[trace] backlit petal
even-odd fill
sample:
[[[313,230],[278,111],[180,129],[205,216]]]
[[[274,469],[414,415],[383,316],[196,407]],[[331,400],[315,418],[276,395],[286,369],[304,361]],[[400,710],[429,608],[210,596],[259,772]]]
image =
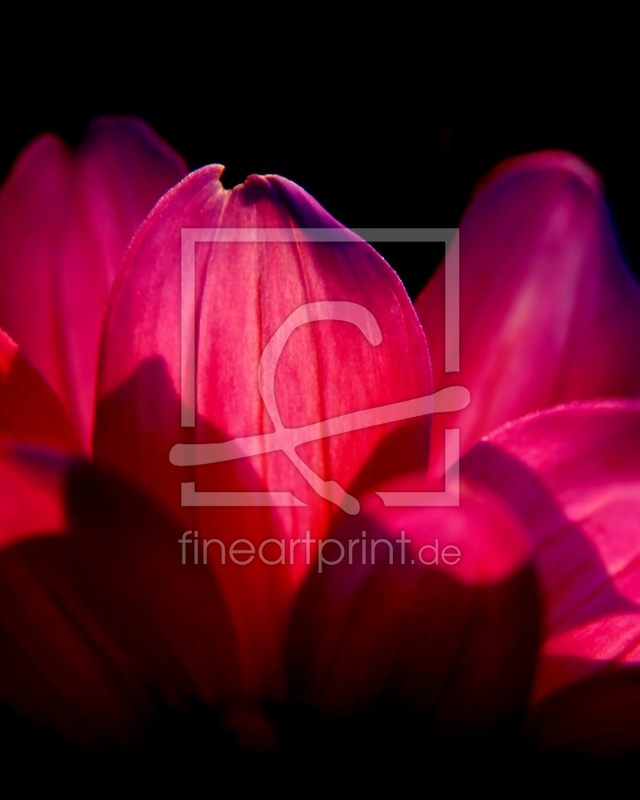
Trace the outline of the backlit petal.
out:
[[[608,751],[640,746],[637,722],[640,711],[640,440],[640,402],[612,401],[569,405],[537,413],[499,429],[473,448],[462,462],[463,473],[500,494],[527,527],[534,550],[534,562],[546,603],[544,641],[535,683],[531,724],[533,736],[544,746]]]
[[[439,270],[417,301],[417,310],[426,332],[433,360],[435,389],[452,384],[464,384],[471,392],[471,404],[465,411],[435,418],[432,442],[432,471],[442,473],[443,428],[460,427],[462,453],[497,426],[535,410],[574,400],[640,396],[640,289],[624,263],[599,178],[591,168],[570,153],[544,152],[514,158],[499,166],[479,187],[460,226],[460,373],[444,373],[444,266]]]
[[[220,539],[226,549],[234,539],[248,539],[256,548],[270,537],[286,543],[312,530],[313,537],[324,537],[331,519],[346,512],[320,496],[310,484],[339,500],[339,490],[351,493],[350,511],[357,509],[356,495],[385,476],[425,465],[428,452],[428,418],[377,425],[354,431],[301,442],[289,458],[282,450],[195,468],[170,465],[169,454],[176,443],[209,443],[273,433],[279,416],[286,429],[319,423],[338,416],[426,395],[430,389],[428,350],[417,317],[397,276],[374,250],[351,233],[346,243],[309,242],[301,228],[342,228],[301,188],[280,177],[253,177],[229,192],[218,182],[222,167],[210,166],[191,174],[158,204],[133,241],[110,303],[103,341],[95,442],[95,456],[132,475],[158,496],[204,537]],[[284,634],[283,626],[293,592],[307,571],[303,562],[291,563],[287,543],[284,565],[264,565],[257,554],[251,565],[222,564],[220,541],[209,548],[240,638],[247,685],[255,688],[268,674],[271,685]],[[195,385],[197,389],[195,427],[181,427],[181,341],[180,334],[181,260],[195,251],[195,288],[184,294],[187,339],[183,340],[182,354],[188,353],[188,330],[196,331]],[[181,508],[181,482],[193,482],[196,492],[291,492],[298,507],[228,508]],[[293,314],[315,309],[317,319],[298,326],[259,377],[258,368],[265,346]],[[256,229],[278,229],[296,238],[290,242],[224,241],[225,229]],[[186,246],[181,255],[181,231],[204,228],[217,241]],[[277,561],[281,546],[270,543],[264,559]]]
[[[102,118],[94,122],[76,153],[54,135],[41,135],[21,154],[0,193],[0,323],[49,382],[64,403],[86,449],[91,441],[95,392],[95,380],[100,331],[108,294],[129,240],[157,199],[186,173],[184,162],[143,122],[133,118]]]

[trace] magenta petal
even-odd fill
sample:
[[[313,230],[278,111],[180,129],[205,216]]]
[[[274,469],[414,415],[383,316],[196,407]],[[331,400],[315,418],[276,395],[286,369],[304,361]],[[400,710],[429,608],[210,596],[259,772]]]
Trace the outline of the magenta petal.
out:
[[[185,711],[190,701],[212,706],[224,701],[235,692],[237,668],[233,638],[215,581],[208,571],[180,564],[180,528],[147,498],[101,469],[51,451],[4,447],[0,455],[0,700],[18,713],[90,748],[129,742],[141,734],[162,708]]]
[[[133,118],[103,118],[94,122],[76,153],[55,136],[41,135],[21,154],[0,193],[0,322],[57,392],[77,428],[83,445],[88,449],[92,430],[99,335],[108,294],[129,240],[157,199],[186,173],[184,162],[143,122]]]
[[[374,250],[351,233],[349,242],[328,244],[306,241],[300,228],[343,228],[300,188],[283,178],[250,176],[244,184],[227,192],[218,180],[222,167],[211,166],[191,174],[156,206],[132,243],[110,302],[103,342],[95,440],[96,457],[134,476],[185,519],[185,524],[228,545],[236,539],[248,539],[255,548],[271,537],[285,542],[306,534],[323,537],[331,520],[346,513],[316,493],[301,473],[309,468],[317,474],[316,483],[332,481],[353,496],[387,476],[427,464],[429,419],[375,426],[300,444],[291,459],[281,451],[195,468],[176,467],[169,463],[169,451],[179,442],[220,442],[274,432],[273,407],[287,429],[317,423],[337,416],[423,396],[430,391],[428,350],[418,319],[397,276]],[[249,565],[220,564],[220,544],[210,550],[239,636],[249,687],[273,677],[290,600],[307,569],[297,556],[291,566],[287,548],[286,565],[266,565],[257,558]],[[180,297],[181,233],[185,228],[213,229],[221,239],[225,230],[254,228],[289,228],[299,237],[296,242],[220,242],[196,245],[195,299],[197,415],[195,428],[181,427],[180,380]],[[344,319],[308,322],[291,333],[275,368],[275,401],[270,413],[259,393],[258,365],[266,345],[292,313],[309,303],[355,303],[366,316],[366,330]],[[181,508],[181,482],[194,482],[196,491],[290,492],[300,504],[297,508]],[[265,559],[278,560],[280,545],[271,543]]]
[[[498,492],[527,526],[534,550],[534,562],[546,602],[544,640],[535,683],[531,721],[532,733],[543,746],[585,747],[605,751],[640,745],[637,723],[640,713],[640,457],[640,402],[612,401],[570,405],[538,413],[499,429],[474,448],[461,462],[464,474]],[[610,708],[603,698],[611,696]]]
[[[81,448],[73,428],[58,398],[38,372],[21,352],[17,345],[0,329],[0,437],[5,438],[57,447],[72,453],[79,453]]]
[[[415,714],[427,715],[438,732],[463,737],[481,732],[505,722],[525,708],[538,644],[538,592],[529,560],[530,545],[519,521],[492,494],[464,484],[458,508],[384,509],[379,497],[371,497],[365,505],[365,517],[346,524],[324,544],[324,554],[302,588],[293,610],[288,646],[289,677],[294,696],[334,717],[371,708],[382,700],[399,702]],[[413,476],[398,482],[404,491],[421,488],[426,476]]]
[[[464,385],[471,391],[471,405],[461,412],[434,418],[432,469],[442,472],[443,428],[460,427],[462,453],[497,426],[535,410],[570,401],[612,397],[638,397],[640,393],[640,289],[623,260],[598,175],[575,156],[560,152],[543,152],[511,159],[500,166],[480,185],[460,225],[460,373],[444,373],[444,274],[442,265],[416,303],[433,357],[435,389],[455,383]]]

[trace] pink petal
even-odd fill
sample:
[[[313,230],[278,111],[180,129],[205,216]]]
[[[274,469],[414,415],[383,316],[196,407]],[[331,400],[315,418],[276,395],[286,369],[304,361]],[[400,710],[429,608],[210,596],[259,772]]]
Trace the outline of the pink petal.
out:
[[[533,736],[545,747],[567,746],[605,751],[640,745],[637,722],[640,717],[640,462],[640,402],[629,401],[601,401],[554,408],[504,426],[478,445],[461,461],[464,474],[499,493],[527,526],[534,550],[534,561],[546,602],[544,642],[537,670],[531,721]],[[605,698],[613,699],[610,709]]]
[[[379,497],[369,497],[363,519],[350,521],[323,544],[325,564],[319,556],[296,601],[290,627],[288,663],[293,695],[334,717],[371,708],[383,700],[400,702],[414,713],[429,716],[437,732],[464,737],[504,723],[526,705],[538,642],[538,593],[529,561],[530,547],[523,527],[497,497],[466,484],[462,489],[459,507],[394,509],[383,508]],[[409,491],[421,488],[426,475],[403,478],[396,487]],[[402,545],[401,531],[409,543]]]
[[[77,428],[84,447],[89,448],[92,432],[98,347],[101,325],[108,294],[129,240],[156,200],[186,173],[184,161],[144,123],[136,118],[102,118],[93,123],[76,153],[56,137],[48,134],[38,137],[20,156],[0,193],[0,324],[13,337],[58,394]]]
[[[444,372],[444,267],[440,268],[416,303],[433,356],[435,389],[452,384],[465,385],[471,392],[471,405],[457,414],[437,415],[432,438],[432,469],[442,473],[443,428],[460,427],[462,453],[497,426],[530,412],[567,401],[614,397],[640,396],[640,289],[624,263],[599,178],[590,167],[569,153],[543,152],[510,159],[498,167],[479,187],[462,221],[460,231],[460,373]]]
[[[0,437],[58,447],[66,451],[78,453],[81,448],[72,426],[58,398],[38,372],[4,331],[0,330]]]
[[[349,243],[328,244],[305,241],[300,227],[344,229],[301,189],[284,178],[251,176],[243,185],[227,192],[218,181],[223,167],[211,166],[191,174],[158,204],[135,237],[110,303],[103,342],[95,441],[95,456],[140,480],[204,537],[217,538],[227,547],[236,539],[248,539],[256,548],[269,537],[284,541],[306,535],[324,536],[331,520],[346,513],[318,495],[283,451],[194,468],[176,467],[169,463],[170,449],[179,442],[220,442],[274,432],[274,424],[259,394],[258,365],[265,346],[291,314],[307,303],[357,303],[368,316],[368,338],[375,339],[371,314],[380,328],[381,342],[369,341],[351,321],[315,321],[295,329],[277,363],[274,400],[285,427],[309,425],[340,415],[424,396],[430,391],[428,350],[417,317],[399,280],[382,258],[353,234]],[[274,688],[289,603],[307,569],[296,554],[295,564],[267,566],[257,556],[251,565],[220,564],[222,548],[216,543],[210,552],[239,635],[246,687]],[[332,480],[354,496],[385,476],[425,465],[428,452],[428,418],[405,423],[390,423],[300,444],[296,454],[325,481]],[[293,228],[299,242],[197,244],[195,292],[197,419],[195,428],[181,427],[180,382],[180,300],[181,230],[191,228],[215,229],[222,238],[224,228]],[[195,482],[195,491],[271,491],[292,493],[306,507],[256,508],[181,508],[181,482]],[[271,542],[264,558],[276,560],[280,546]]]
[[[189,702],[217,705],[236,690],[236,662],[231,630],[214,580],[208,570],[180,565],[180,528],[150,500],[105,471],[51,451],[3,447],[0,458],[0,701],[29,719],[89,747],[127,743],[139,736],[163,707],[185,711]]]

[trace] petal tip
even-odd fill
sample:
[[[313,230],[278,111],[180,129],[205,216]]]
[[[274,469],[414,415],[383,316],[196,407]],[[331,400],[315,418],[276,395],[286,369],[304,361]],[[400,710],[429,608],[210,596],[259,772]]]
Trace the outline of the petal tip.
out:
[[[564,170],[577,178],[592,191],[598,195],[603,193],[602,181],[597,171],[581,158],[572,152],[561,150],[545,150],[512,157],[505,160],[496,166],[477,186],[474,197],[476,197],[487,189],[495,186],[506,179],[522,173],[549,170]]]

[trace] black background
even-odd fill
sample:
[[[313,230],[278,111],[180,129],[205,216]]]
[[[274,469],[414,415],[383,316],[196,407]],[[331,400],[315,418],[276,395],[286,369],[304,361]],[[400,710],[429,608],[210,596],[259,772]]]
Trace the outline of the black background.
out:
[[[251,33],[223,31],[210,23],[176,21],[171,34],[111,27],[105,40],[86,34],[59,39],[52,34],[4,53],[0,175],[5,176],[19,150],[41,131],[53,131],[77,145],[92,118],[102,114],[133,114],[143,117],[185,158],[191,169],[213,162],[225,164],[224,184],[230,188],[252,173],[279,173],[304,187],[339,221],[351,227],[457,226],[474,183],[505,156],[545,148],[565,148],[582,156],[602,174],[629,262],[640,266],[640,238],[636,234],[637,202],[635,189],[640,178],[633,51],[603,29],[587,34],[570,26],[538,42],[523,54],[517,38],[506,49],[477,35],[458,42],[454,27],[444,37],[435,22],[430,37],[412,19],[389,31],[368,32],[337,33],[339,26],[320,21],[320,45],[301,35],[286,35],[271,18]],[[382,245],[378,247],[400,274],[412,297],[417,294],[443,253],[439,245]],[[444,40],[436,54],[432,43]]]

